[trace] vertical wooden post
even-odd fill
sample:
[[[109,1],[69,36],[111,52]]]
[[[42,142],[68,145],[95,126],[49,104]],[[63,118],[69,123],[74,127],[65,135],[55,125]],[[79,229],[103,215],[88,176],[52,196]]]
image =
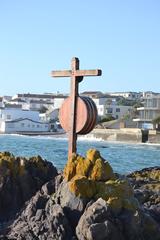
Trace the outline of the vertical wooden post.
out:
[[[76,109],[78,93],[78,84],[77,77],[75,75],[75,71],[79,69],[79,59],[77,58],[72,58],[71,67],[72,72],[71,83],[71,89],[70,93],[71,99],[71,109],[70,124],[69,139],[68,154],[68,158],[71,157],[72,153],[76,153],[76,148],[77,148],[76,144],[77,136],[75,128],[76,128]]]

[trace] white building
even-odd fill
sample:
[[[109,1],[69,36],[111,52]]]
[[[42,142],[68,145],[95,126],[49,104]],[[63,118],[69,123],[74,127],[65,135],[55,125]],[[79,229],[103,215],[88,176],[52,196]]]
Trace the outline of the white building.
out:
[[[132,92],[115,92],[111,93],[107,93],[111,96],[120,97],[118,96],[123,97],[126,99],[131,100],[136,100],[141,98],[143,94],[142,93]]]
[[[49,125],[48,123],[44,123],[40,122],[25,118],[21,119],[18,119],[10,121],[0,121],[0,132],[5,133],[10,133],[33,132],[48,132],[49,130]]]
[[[3,106],[3,97],[0,97],[0,108],[4,107]]]
[[[43,109],[44,106],[47,109],[51,109],[49,108],[53,107],[53,109],[59,109],[61,106],[63,102],[67,97],[67,95],[59,94],[33,94],[27,93],[29,94],[17,94],[14,96],[10,102],[11,103],[18,104],[18,101],[25,109],[27,108],[33,110],[39,110]]]
[[[3,102],[6,103],[8,103],[11,99],[12,101],[12,96],[3,96]]]
[[[54,109],[60,109],[60,108],[64,101],[68,96],[66,95],[56,95],[58,96],[54,96],[54,106],[53,104]]]
[[[137,108],[138,113],[138,117],[135,119],[132,120],[136,122],[137,122],[137,126],[140,128],[146,128],[147,124],[149,127],[150,128],[154,128],[152,120],[153,121],[156,117],[160,116],[160,94],[158,95],[157,95],[151,94],[153,95],[148,95],[148,97],[144,98],[144,107]]]
[[[105,114],[108,115],[112,116],[116,119],[121,119],[132,112],[133,108],[132,106],[125,106],[113,104],[109,105],[106,105],[105,108]]]
[[[96,91],[94,92],[84,92],[80,95],[90,97],[94,102],[96,105],[98,113],[98,116],[104,116],[105,114],[105,107],[108,102],[112,103],[113,105],[115,101],[116,102],[115,98],[110,96],[106,94],[104,94],[101,92]]]
[[[23,100],[20,98],[16,98],[12,99],[7,103],[15,105],[19,105],[24,109],[30,109],[30,104],[24,100]]]
[[[41,113],[39,114],[40,118],[41,121],[44,122],[48,121],[48,122],[52,120],[56,120],[55,121],[58,119],[59,115],[59,109],[53,109],[55,110],[44,112],[46,113]]]
[[[34,132],[48,131],[49,129],[49,124],[47,123],[41,122],[39,117],[39,113],[38,111],[34,111],[22,109],[22,107],[21,105],[13,104],[6,104],[5,107],[0,109],[0,132],[6,133],[25,132],[25,131]]]
[[[31,110],[38,110],[38,111],[42,109],[44,106],[47,110],[50,106],[53,106],[53,103],[52,102],[48,102],[43,100],[30,100],[29,107]]]
[[[41,100],[49,102],[53,102],[52,103],[54,102],[54,98],[53,94],[32,94],[29,93],[25,94],[16,94],[15,97],[14,95],[12,99],[16,99],[19,98],[27,102],[30,102],[32,100],[39,100],[39,101]]]

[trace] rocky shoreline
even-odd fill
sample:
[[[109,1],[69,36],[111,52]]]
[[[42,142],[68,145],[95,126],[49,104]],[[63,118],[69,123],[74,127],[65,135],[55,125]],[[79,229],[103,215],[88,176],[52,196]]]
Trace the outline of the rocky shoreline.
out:
[[[86,157],[78,156],[74,155],[67,163],[63,173],[59,173],[51,163],[44,160],[39,156],[28,159],[14,156],[8,152],[0,153],[0,239],[13,240],[52,240],[124,240],[160,240],[160,167],[147,168],[139,171],[134,172],[126,176],[120,175],[113,172],[112,168],[107,161],[103,159],[98,151],[91,149],[86,153]]]

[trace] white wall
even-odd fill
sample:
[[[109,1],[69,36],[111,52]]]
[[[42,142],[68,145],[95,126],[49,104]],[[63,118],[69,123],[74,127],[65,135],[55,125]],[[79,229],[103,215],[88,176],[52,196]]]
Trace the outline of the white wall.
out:
[[[5,131],[5,122],[4,121],[0,121],[0,132],[4,133]]]
[[[101,105],[105,105],[105,104],[107,100],[107,98],[93,98],[91,99],[95,102],[96,106]]]
[[[103,105],[96,105],[99,117],[100,116],[104,116],[105,114],[105,106]]]
[[[0,109],[0,119],[3,120],[13,120],[21,118],[27,118],[31,119],[35,121],[39,121],[39,112],[37,111],[26,110],[15,108],[7,108],[3,109]]]
[[[31,121],[27,119],[24,119],[24,120],[12,122],[8,121],[7,123],[7,121],[2,123],[2,125],[0,129],[1,132],[9,133],[22,132],[42,132],[46,131],[45,132],[49,131],[49,124],[36,122]]]
[[[105,106],[106,110],[105,109],[106,114],[109,114],[118,119],[123,117],[123,116],[127,114],[131,111],[132,111],[132,106],[125,106],[111,105],[107,105]],[[108,109],[112,110],[112,112],[108,112],[107,113]]]
[[[54,109],[57,109],[58,108],[59,110],[62,104],[66,98],[56,98],[55,96],[54,101]]]
[[[56,120],[59,116],[59,109],[54,109],[54,110],[50,112],[48,111],[45,113],[40,113],[39,115],[40,119],[42,122],[46,122],[52,120]]]

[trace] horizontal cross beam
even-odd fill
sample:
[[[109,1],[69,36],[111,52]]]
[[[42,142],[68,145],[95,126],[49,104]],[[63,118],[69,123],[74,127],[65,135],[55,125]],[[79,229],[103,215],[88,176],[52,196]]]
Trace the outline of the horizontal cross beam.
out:
[[[100,69],[95,69],[97,70],[76,70],[74,71],[68,70],[52,71],[51,74],[52,77],[69,77],[73,76],[77,77],[82,76],[101,76],[102,72]]]

